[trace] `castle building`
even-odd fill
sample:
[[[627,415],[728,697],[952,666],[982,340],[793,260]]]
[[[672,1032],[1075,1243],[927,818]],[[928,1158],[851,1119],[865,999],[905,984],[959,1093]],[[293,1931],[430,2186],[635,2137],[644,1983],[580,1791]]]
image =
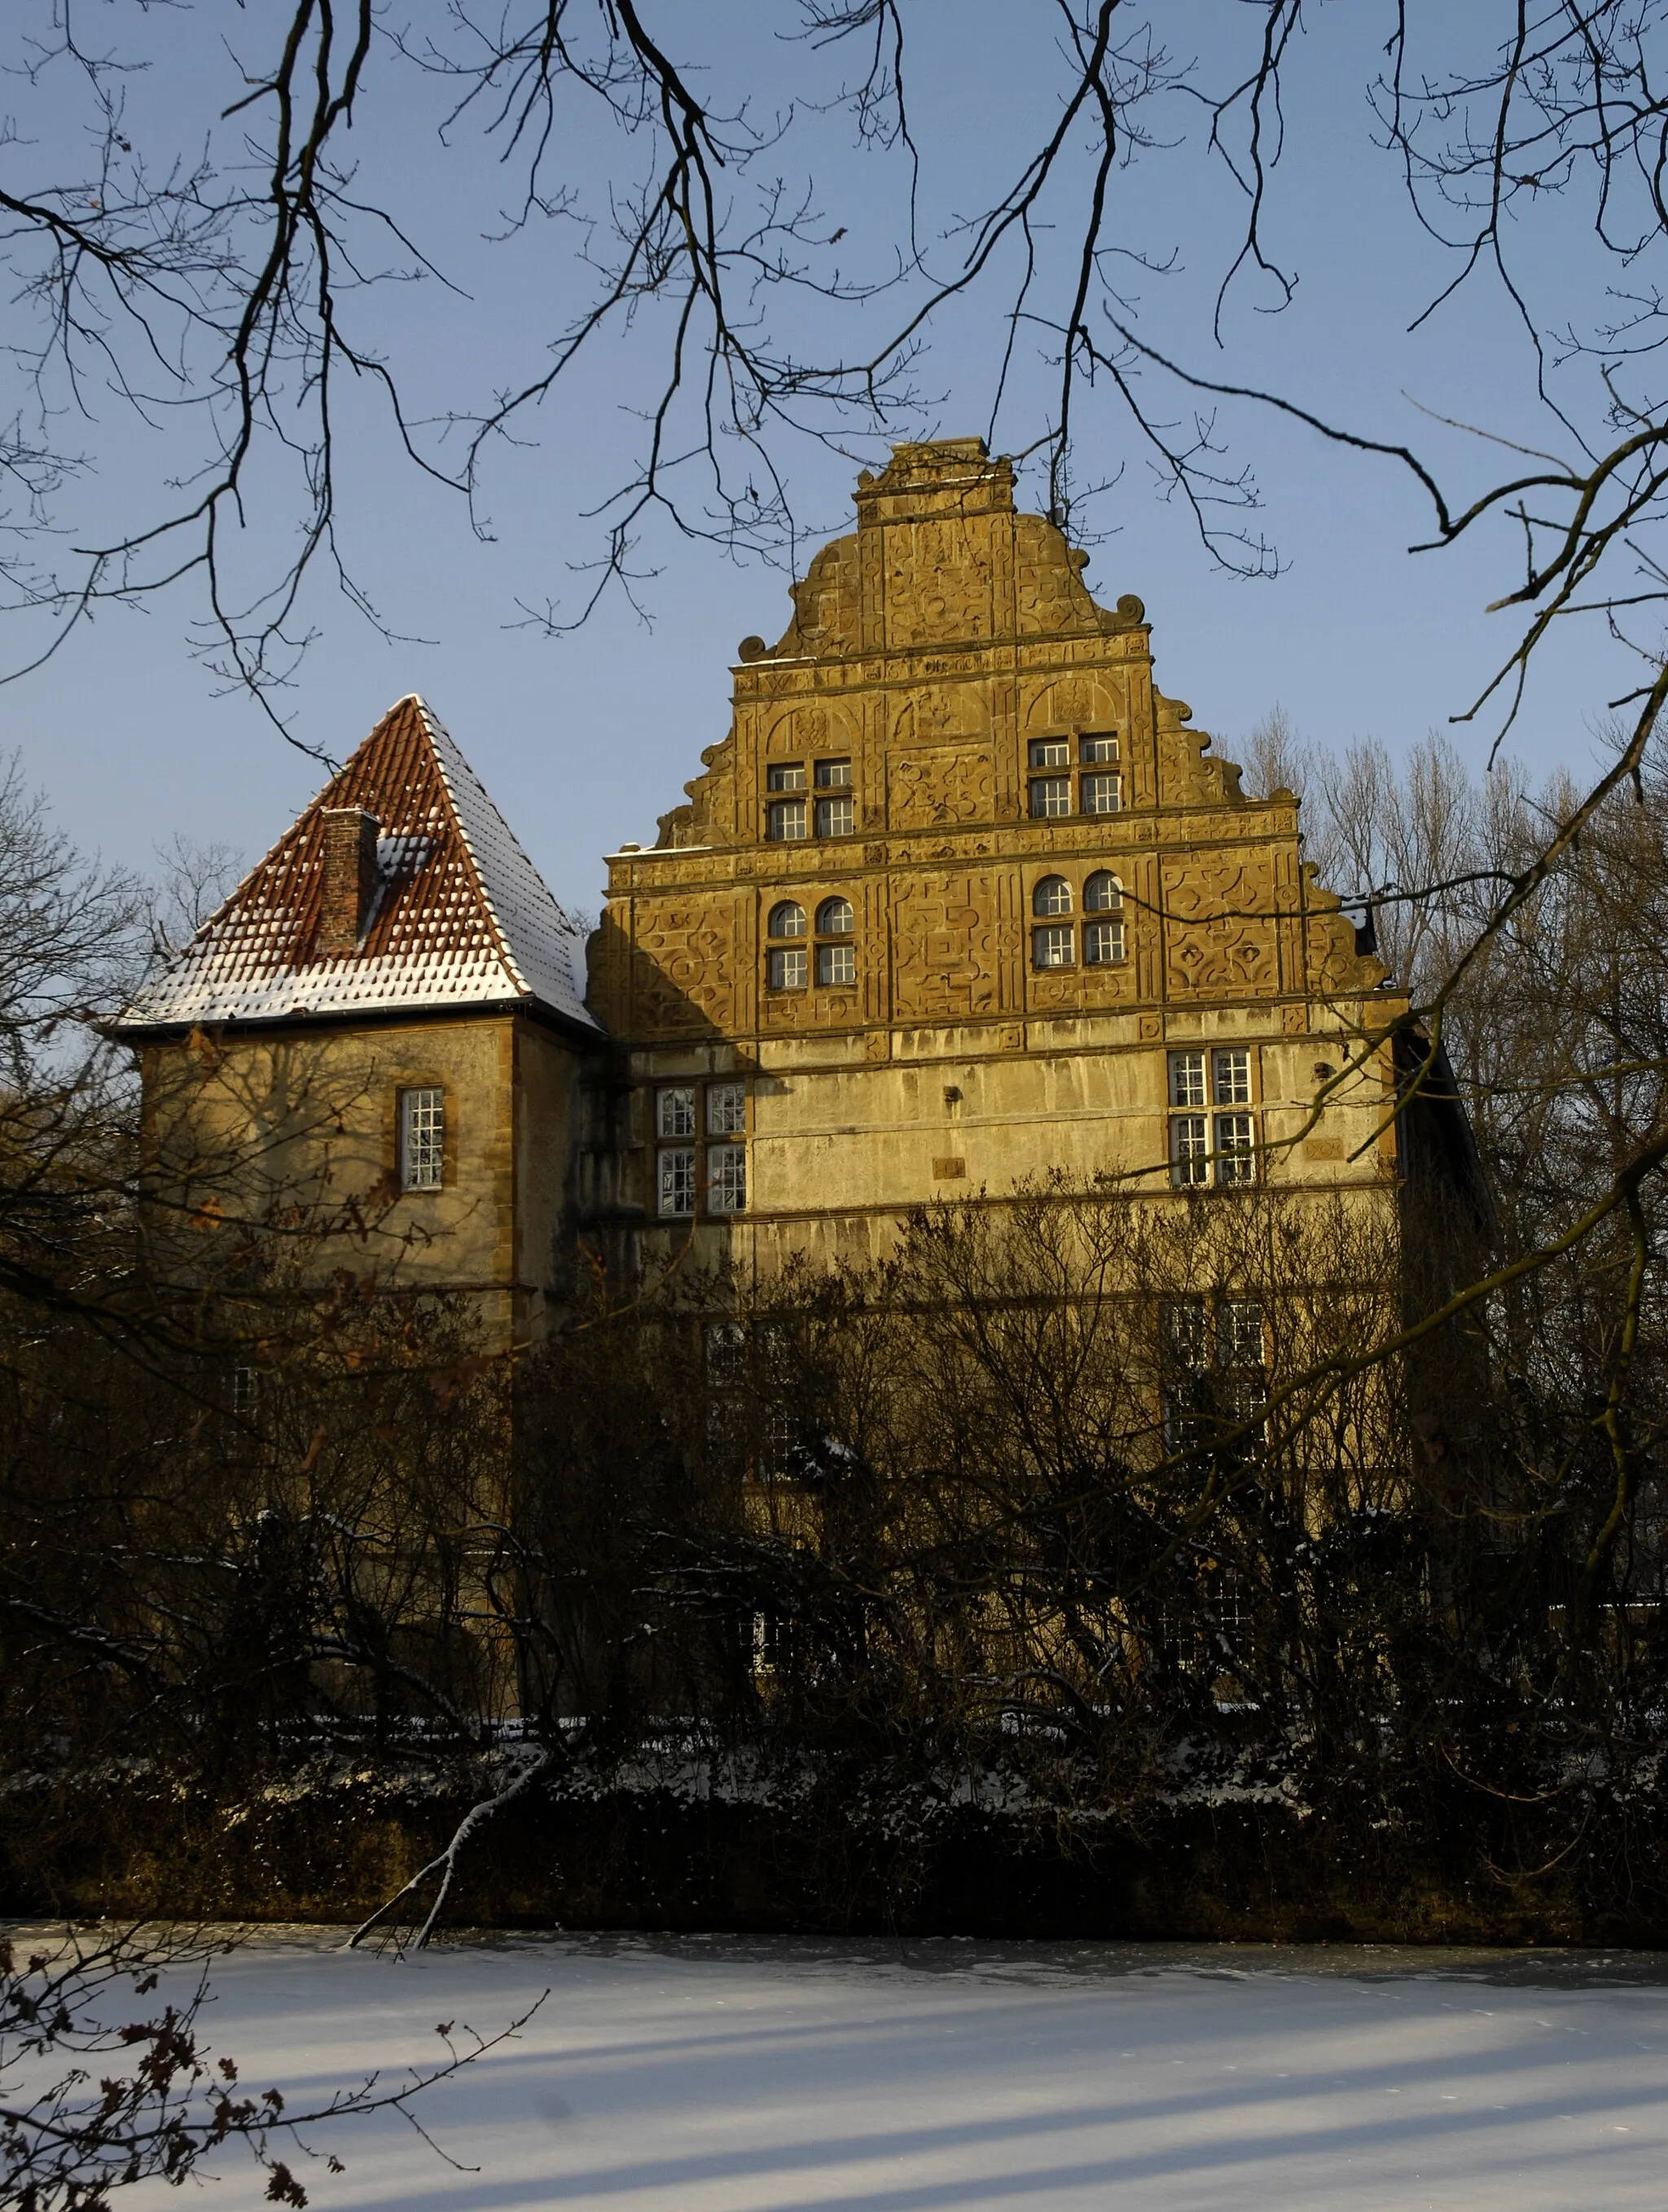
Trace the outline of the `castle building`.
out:
[[[501,1342],[537,1335],[585,1242],[620,1271],[656,1273],[682,1255],[740,1275],[885,1255],[910,1210],[929,1199],[1001,1199],[1026,1180],[1137,1189],[1157,1201],[1266,1180],[1391,1202],[1409,1167],[1387,1023],[1403,1004],[1302,859],[1294,795],[1252,798],[1154,679],[1150,630],[1138,598],[1097,605],[1060,531],[1014,507],[1013,469],[972,439],[899,447],[884,472],[859,477],[856,528],[815,556],[779,641],[742,641],[731,723],[650,848],[616,853],[581,992],[577,934],[423,702],[403,699],[183,955],[137,999],[120,1030],[143,1053],[152,1130],[259,1128],[271,1183],[350,1207],[367,1265],[478,1295]]]

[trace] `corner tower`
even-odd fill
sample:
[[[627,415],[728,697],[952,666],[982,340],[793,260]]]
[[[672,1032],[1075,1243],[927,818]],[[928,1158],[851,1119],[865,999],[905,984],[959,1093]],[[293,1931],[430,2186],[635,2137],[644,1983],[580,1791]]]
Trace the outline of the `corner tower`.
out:
[[[1142,601],[1098,606],[1081,580],[1087,561],[1046,519],[1015,510],[1013,468],[972,439],[901,446],[883,473],[858,478],[856,532],[825,547],[794,591],[794,617],[776,643],[743,640],[734,672],[734,723],[661,827],[656,848],[612,856],[607,905],[592,949],[591,1007],[624,1057],[612,1146],[597,1153],[594,1206],[651,1249],[691,1239],[703,1257],[749,1267],[883,1254],[909,1209],[933,1198],[1002,1197],[1027,1177],[1114,1178],[1158,1196],[1257,1179],[1374,1185],[1395,1176],[1387,1049],[1340,1084],[1350,1040],[1385,1018],[1381,970],[1302,861],[1293,795],[1248,799],[1181,703],[1157,690]]]

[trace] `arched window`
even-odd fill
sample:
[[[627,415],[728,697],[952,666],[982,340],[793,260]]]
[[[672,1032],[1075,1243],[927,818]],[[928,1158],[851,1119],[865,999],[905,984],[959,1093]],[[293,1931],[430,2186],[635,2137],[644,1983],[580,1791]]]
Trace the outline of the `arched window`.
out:
[[[1087,878],[1084,889],[1085,914],[1094,918],[1085,921],[1083,934],[1083,957],[1085,965],[1123,964],[1126,958],[1126,942],[1123,906],[1123,888],[1117,878],[1107,871],[1097,871]]]
[[[855,919],[850,902],[837,894],[823,901],[815,913],[816,933],[819,941],[816,947],[816,979],[819,986],[849,987],[856,981],[855,951],[852,939]]]
[[[1070,887],[1063,877],[1050,876],[1043,878],[1037,884],[1033,895],[1033,912],[1039,916],[1051,916],[1068,915],[1073,910]]]
[[[807,981],[807,955],[803,945],[773,945],[766,952],[766,983],[770,989],[803,989]],[[771,908],[767,921],[767,935],[773,939],[803,939],[807,933],[807,919],[803,908],[793,901],[782,901]]]

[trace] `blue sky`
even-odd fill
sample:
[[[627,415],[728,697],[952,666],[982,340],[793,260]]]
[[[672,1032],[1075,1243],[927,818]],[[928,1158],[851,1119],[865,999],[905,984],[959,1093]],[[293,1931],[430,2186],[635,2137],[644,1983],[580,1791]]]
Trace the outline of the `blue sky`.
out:
[[[441,715],[561,897],[594,910],[603,852],[653,832],[727,721],[728,665],[743,635],[778,635],[788,615],[783,574],[651,527],[641,543],[645,620],[618,598],[562,639],[520,624],[519,603],[573,602],[599,541],[593,508],[628,467],[659,333],[652,311],[626,338],[607,341],[489,468],[490,543],[472,535],[457,498],[413,471],[366,395],[344,394],[342,538],[355,571],[400,641],[387,641],[320,577],[305,611],[318,635],[283,705],[301,738],[343,757],[400,693],[420,690]],[[1484,612],[1521,566],[1504,526],[1453,551],[1409,556],[1430,520],[1403,473],[1247,410],[1224,411],[1218,428],[1263,488],[1264,527],[1288,565],[1275,580],[1238,580],[1211,564],[1110,395],[1095,394],[1080,415],[1080,472],[1116,479],[1098,506],[1089,581],[1103,600],[1138,591],[1154,623],[1158,679],[1227,750],[1278,700],[1306,737],[1336,744],[1371,734],[1398,750],[1470,703],[1507,641],[1510,616]],[[1465,492],[1499,471],[1499,451],[1430,419],[1442,415],[1544,444],[1527,357],[1498,289],[1485,280],[1410,336],[1406,326],[1452,270],[1409,215],[1366,106],[1377,10],[1323,6],[1292,64],[1291,138],[1269,208],[1270,234],[1301,277],[1294,307],[1270,316],[1267,286],[1233,295],[1217,353],[1208,316],[1235,204],[1182,101],[1156,119],[1176,143],[1144,152],[1114,183],[1117,236],[1178,271],[1127,276],[1153,338],[1232,380],[1268,380],[1335,418],[1421,447]],[[0,690],[0,725],[80,843],[142,867],[174,832],[259,854],[283,830],[322,776],[192,657],[190,587],[137,611],[110,607],[37,672]],[[582,291],[572,222],[551,220],[496,245],[507,184],[466,131],[441,143],[443,86],[374,70],[353,143],[365,190],[395,195],[413,233],[453,280],[376,288],[354,301],[360,329],[405,368],[419,413],[472,400],[527,374]],[[1052,111],[1058,70],[1044,0],[925,0],[911,20],[914,115],[926,163],[923,229],[935,234],[1006,178]],[[128,88],[134,136],[185,143],[238,91],[235,58],[259,37],[261,11],[201,0],[181,12],[108,9],[110,35],[152,64]],[[772,159],[792,188],[807,172],[826,224],[846,228],[852,269],[881,266],[904,201],[901,158],[855,151],[844,116],[811,117]],[[1532,771],[1588,759],[1604,703],[1637,677],[1596,628],[1554,641],[1511,744]],[[177,422],[150,429],[100,392],[76,434],[94,463],[70,520],[87,531],[151,510],[185,456]],[[760,30],[795,10],[731,0],[692,13],[661,2],[648,13],[673,46],[697,22],[715,94],[771,112],[815,56]],[[983,432],[1000,328],[995,291],[947,316],[919,369],[922,434]],[[8,179],[30,188],[70,167],[76,114],[65,87],[33,93],[14,80],[6,98],[27,143],[0,150]],[[846,522],[856,459],[785,441],[781,447],[809,549]],[[1543,302],[1592,312],[1580,232],[1553,206],[1525,249]],[[594,206],[636,158],[617,128],[579,112],[567,120],[563,171]],[[1216,58],[1256,12],[1224,0],[1165,10],[1172,51]],[[1046,374],[1023,362],[995,442],[1019,447],[1047,410]],[[255,556],[283,548],[289,519],[258,475],[248,531]],[[1493,725],[1452,732],[1480,771]],[[825,335],[809,308],[791,333],[808,347]]]

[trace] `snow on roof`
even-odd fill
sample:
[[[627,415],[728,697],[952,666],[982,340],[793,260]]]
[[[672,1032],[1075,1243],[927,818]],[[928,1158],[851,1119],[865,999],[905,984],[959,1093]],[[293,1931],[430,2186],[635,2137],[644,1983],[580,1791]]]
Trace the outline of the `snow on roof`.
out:
[[[176,958],[137,994],[118,1026],[125,1031],[309,1015],[354,1015],[523,1000],[592,1029],[597,1026],[583,1002],[581,933],[553,897],[454,743],[418,696],[399,701],[335,778]],[[317,959],[326,809],[361,806],[377,818],[378,887],[359,946],[347,957]]]

